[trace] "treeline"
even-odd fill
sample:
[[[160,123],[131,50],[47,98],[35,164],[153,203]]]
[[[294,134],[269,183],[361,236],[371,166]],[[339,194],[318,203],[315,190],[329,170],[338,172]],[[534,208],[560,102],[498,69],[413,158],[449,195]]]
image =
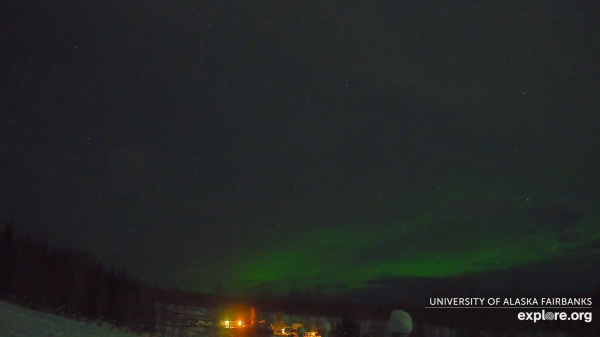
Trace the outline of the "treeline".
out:
[[[143,332],[153,332],[155,325],[155,290],[134,279],[130,278],[126,272],[107,268],[99,261],[86,252],[52,248],[46,242],[32,239],[28,236],[24,238],[15,237],[13,223],[4,226],[0,239],[0,297],[11,302],[28,306],[34,309],[43,310],[77,319],[100,322],[108,322],[131,331]]]

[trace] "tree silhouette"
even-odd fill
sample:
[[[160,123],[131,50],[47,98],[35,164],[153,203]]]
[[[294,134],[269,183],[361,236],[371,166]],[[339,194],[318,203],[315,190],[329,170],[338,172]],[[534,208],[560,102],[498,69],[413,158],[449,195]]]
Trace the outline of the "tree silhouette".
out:
[[[103,264],[89,253],[84,251],[74,252],[69,249],[56,249],[49,246],[48,241],[32,240],[29,234],[24,238],[14,237],[14,226],[12,222],[5,225],[0,237],[0,297],[19,304],[76,318],[83,317],[87,320],[107,319],[123,326],[128,326],[139,332],[152,332],[156,323],[154,310],[157,294],[157,290],[129,277],[126,271],[106,270]]]

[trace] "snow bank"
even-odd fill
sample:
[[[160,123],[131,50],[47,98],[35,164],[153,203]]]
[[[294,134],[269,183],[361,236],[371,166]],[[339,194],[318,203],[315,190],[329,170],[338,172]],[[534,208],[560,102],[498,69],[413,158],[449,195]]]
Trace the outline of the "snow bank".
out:
[[[129,337],[136,335],[114,330],[112,332],[109,326],[98,327],[98,325],[93,323],[87,324],[82,321],[71,320],[61,317],[20,307],[6,302],[0,302],[0,336],[5,337],[20,337],[25,336],[36,337],[40,336],[47,337],[59,337],[81,336],[116,337],[120,336]]]

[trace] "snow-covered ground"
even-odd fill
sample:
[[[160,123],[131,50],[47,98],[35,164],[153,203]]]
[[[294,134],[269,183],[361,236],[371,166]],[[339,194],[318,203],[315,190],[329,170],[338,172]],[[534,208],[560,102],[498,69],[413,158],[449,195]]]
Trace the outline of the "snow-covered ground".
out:
[[[58,337],[83,336],[116,337],[118,336],[129,337],[136,335],[115,330],[111,331],[110,327],[105,325],[101,327],[91,323],[89,325],[81,321],[72,320],[46,313],[35,311],[4,302],[0,302],[0,336],[5,337],[20,337],[24,336],[31,337]]]

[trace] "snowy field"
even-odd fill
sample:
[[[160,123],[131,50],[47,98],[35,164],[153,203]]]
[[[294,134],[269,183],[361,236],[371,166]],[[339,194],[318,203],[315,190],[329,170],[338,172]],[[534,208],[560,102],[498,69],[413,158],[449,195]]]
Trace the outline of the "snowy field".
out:
[[[87,324],[81,321],[72,320],[46,313],[35,311],[4,302],[0,302],[0,336],[5,337],[20,337],[24,336],[33,337],[53,337],[58,336],[62,337],[79,336],[98,336],[100,337],[125,336],[129,337],[137,335],[115,330],[111,331],[109,326],[105,326],[99,327],[95,324]]]

